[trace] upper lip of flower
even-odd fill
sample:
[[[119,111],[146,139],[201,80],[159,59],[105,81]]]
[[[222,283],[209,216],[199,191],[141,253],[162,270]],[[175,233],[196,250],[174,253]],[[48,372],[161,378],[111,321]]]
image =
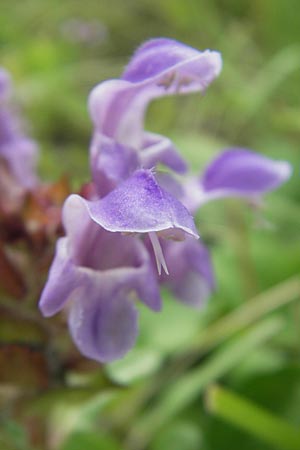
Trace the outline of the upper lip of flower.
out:
[[[161,188],[157,182],[151,170],[139,169],[133,175],[118,186],[106,196],[99,200],[95,201],[87,201],[83,199],[91,218],[101,226],[107,230],[112,232],[133,233],[140,233],[157,232],[170,229],[177,228],[197,238],[199,237],[191,215],[183,205],[174,197],[169,193]]]
[[[101,133],[114,139],[119,142],[140,149],[143,138],[143,126],[145,110],[150,100],[157,97],[205,90],[208,85],[219,75],[222,65],[221,57],[219,52],[207,50],[202,52],[171,39],[157,39],[142,45],[134,55],[128,65],[121,79],[109,80],[101,83],[93,89],[89,97],[89,110],[96,129]]]

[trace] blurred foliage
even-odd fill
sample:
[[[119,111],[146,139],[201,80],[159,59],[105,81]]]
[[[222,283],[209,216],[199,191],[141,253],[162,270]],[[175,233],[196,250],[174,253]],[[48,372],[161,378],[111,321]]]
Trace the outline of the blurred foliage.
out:
[[[208,90],[205,96],[198,95],[160,100],[151,105],[147,119],[149,129],[171,136],[188,159],[194,171],[199,171],[216,152],[228,146],[247,146],[270,156],[289,160],[294,165],[294,176],[282,189],[269,195],[264,208],[255,211],[239,201],[224,201],[205,206],[196,218],[202,235],[211,249],[217,274],[218,291],[204,309],[196,313],[177,303],[166,293],[163,313],[157,315],[141,307],[141,334],[135,349],[123,360],[104,367],[80,357],[70,342],[62,317],[44,321],[36,310],[35,299],[29,299],[29,307],[17,299],[14,304],[1,297],[0,366],[1,450],[111,450],[128,449],[173,450],[269,450],[275,447],[248,428],[226,419],[226,415],[207,407],[202,396],[210,384],[218,381],[243,398],[292,425],[300,428],[300,281],[295,277],[300,267],[299,151],[300,129],[299,91],[300,77],[300,6],[296,0],[241,1],[237,0],[109,0],[64,1],[52,0],[1,0],[0,43],[1,64],[11,72],[15,81],[16,95],[27,117],[31,133],[38,141],[41,149],[40,174],[53,183],[66,173],[75,189],[89,179],[88,150],[92,127],[87,110],[87,96],[92,87],[105,78],[117,77],[134,49],[144,40],[157,36],[172,37],[199,48],[213,48],[222,51],[224,67],[220,77]],[[52,255],[45,255],[37,263],[45,265]],[[43,278],[36,282],[41,288]]]

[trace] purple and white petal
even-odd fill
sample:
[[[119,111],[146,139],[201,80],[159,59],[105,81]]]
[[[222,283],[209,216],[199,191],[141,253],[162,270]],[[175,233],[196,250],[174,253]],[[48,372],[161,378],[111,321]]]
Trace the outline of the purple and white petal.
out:
[[[192,217],[184,206],[174,197],[169,193],[161,188],[150,170],[138,170],[133,175],[105,197],[98,201],[91,202],[81,199],[85,204],[92,219],[105,229],[112,232],[133,233],[138,233],[159,232],[165,230],[170,230],[170,236],[172,233],[172,229],[177,229],[182,232],[189,234],[198,239],[198,234]]]
[[[202,52],[185,44],[172,39],[162,38],[157,38],[148,41],[141,45],[134,54],[124,71],[122,79],[135,83],[139,83],[151,79],[156,80],[164,89],[169,90],[173,93],[184,92],[192,92],[205,89],[221,71],[222,65],[221,57],[219,52],[207,50]]]
[[[114,286],[109,283],[108,284],[104,283],[92,283],[81,288],[73,294],[72,303],[69,315],[69,327],[73,339],[80,352],[86,356],[100,362],[108,362],[123,357],[133,346],[137,336],[138,328],[137,323],[138,313],[131,300],[122,292],[116,291]]]

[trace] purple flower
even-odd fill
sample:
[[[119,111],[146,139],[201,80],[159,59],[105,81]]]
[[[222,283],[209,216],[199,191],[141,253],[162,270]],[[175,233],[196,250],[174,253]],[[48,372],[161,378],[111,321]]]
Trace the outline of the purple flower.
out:
[[[50,316],[62,309],[67,302],[71,300],[69,322],[71,333],[76,344],[83,354],[99,361],[108,361],[120,357],[133,346],[137,332],[137,312],[133,303],[133,294],[154,310],[160,310],[160,301],[157,275],[148,252],[140,239],[134,235],[147,233],[152,244],[159,273],[162,267],[168,271],[158,236],[183,240],[185,233],[197,239],[198,235],[191,216],[182,204],[158,185],[151,171],[140,169],[106,196],[96,201],[88,201],[78,195],[71,195],[66,201],[63,212],[63,221],[67,236],[58,240],[56,256],[50,271],[49,278],[40,300],[40,309],[45,316]]]
[[[90,160],[94,195],[87,199],[73,194],[66,200],[63,210],[63,224],[67,235],[58,241],[56,253],[39,305],[44,316],[50,316],[65,308],[68,312],[70,332],[77,347],[84,355],[101,362],[111,361],[124,355],[134,344],[137,334],[137,311],[134,302],[138,299],[154,311],[159,311],[161,307],[159,284],[165,284],[178,299],[193,307],[201,308],[215,287],[214,274],[209,253],[200,239],[191,214],[204,203],[215,198],[230,196],[254,197],[276,188],[289,177],[291,170],[287,163],[273,161],[247,150],[226,150],[206,168],[202,177],[190,178],[188,182],[182,182],[179,177],[187,172],[187,164],[169,138],[144,131],[144,117],[148,102],[157,97],[205,90],[222,69],[220,53],[208,50],[201,52],[171,39],[156,39],[145,43],[136,51],[120,79],[103,82],[93,89],[88,102],[94,127],[90,151]],[[167,167],[168,173],[154,173],[158,162]],[[176,179],[171,172],[177,172]]]
[[[137,311],[134,305],[135,296],[156,312],[161,306],[159,292],[155,273],[148,253],[141,240],[133,236],[124,236],[120,233],[107,231],[92,220],[83,198],[73,195],[66,200],[63,210],[63,222],[66,232],[66,237],[59,239],[57,243],[56,255],[50,271],[48,281],[42,293],[39,305],[44,316],[51,316],[66,306],[69,310],[69,327],[75,343],[84,355],[102,362],[122,357],[134,344],[137,333]]]
[[[37,146],[34,142],[23,134],[18,117],[12,110],[8,102],[10,96],[11,86],[10,78],[7,72],[0,68],[0,156],[5,162],[18,183],[24,188],[29,189],[33,187],[37,182],[36,169],[37,155],[38,151]]]
[[[120,79],[105,81],[94,88],[90,94],[89,103],[90,112],[95,128],[91,148],[91,167],[93,178],[98,189],[99,195],[105,195],[111,186],[112,179],[121,181],[123,175],[137,168],[152,168],[159,162],[180,173],[184,172],[187,168],[186,164],[170,140],[162,136],[148,133],[144,131],[144,116],[149,102],[155,98],[169,95],[182,94],[198,91],[203,92],[220,72],[222,64],[221,57],[218,52],[207,50],[202,52],[171,39],[156,39],[147,42],[138,49],[132,58]],[[117,153],[124,155],[119,160],[117,166],[113,164]],[[103,180],[110,178],[109,186],[105,189]]]

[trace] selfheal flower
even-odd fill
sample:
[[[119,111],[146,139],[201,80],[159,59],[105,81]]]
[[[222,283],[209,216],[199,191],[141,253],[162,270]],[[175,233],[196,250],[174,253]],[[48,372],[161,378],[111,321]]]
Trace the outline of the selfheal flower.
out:
[[[209,253],[199,238],[191,213],[208,200],[229,195],[249,197],[260,195],[280,185],[290,174],[289,166],[283,162],[277,163],[247,150],[230,150],[214,160],[206,169],[202,177],[191,179],[185,185],[169,174],[154,174],[155,165],[161,163],[178,174],[185,174],[187,166],[170,139],[144,131],[144,116],[149,101],[160,96],[199,91],[203,91],[220,72],[221,60],[219,53],[210,51],[200,52],[179,42],[168,39],[156,39],[146,43],[137,50],[120,79],[103,82],[92,91],[89,102],[90,111],[95,128],[91,144],[91,166],[93,181],[88,198],[72,194],[66,201],[63,210],[63,222],[67,236],[58,240],[56,255],[40,301],[41,312],[47,317],[65,308],[69,311],[69,325],[74,342],[84,355],[102,362],[113,360],[122,356],[133,346],[137,333],[137,312],[133,301],[138,298],[155,312],[161,308],[158,284],[166,284],[178,299],[193,307],[201,307],[216,286]]]
[[[63,210],[63,221],[66,232],[66,237],[60,238],[57,243],[56,255],[52,265],[47,283],[42,293],[39,305],[44,316],[52,316],[66,306],[69,310],[69,325],[72,336],[76,345],[85,356],[103,362],[122,357],[134,344],[137,333],[137,312],[134,302],[136,296],[149,307],[156,311],[160,309],[161,303],[155,274],[148,253],[143,244],[138,238],[131,236],[124,236],[120,233],[110,233],[91,220],[88,210],[82,199],[74,194],[66,200]]]
[[[131,298],[133,292],[148,306],[154,310],[160,309],[160,301],[157,276],[146,248],[136,234],[148,234],[153,247],[159,273],[162,267],[168,272],[158,236],[183,240],[185,233],[197,239],[198,235],[191,216],[181,203],[158,185],[152,172],[148,170],[139,170],[107,195],[99,200],[89,201],[77,195],[72,195],[66,200],[63,212],[63,221],[67,236],[58,240],[56,256],[51,268],[48,280],[40,300],[40,307],[43,314],[48,317],[61,310],[70,299],[71,304],[69,318],[70,330],[76,344],[83,354],[99,361],[108,361],[120,357],[133,346],[137,332],[137,313]]]
[[[37,182],[36,169],[37,155],[38,151],[36,143],[24,135],[21,129],[19,118],[12,110],[10,105],[8,104],[11,88],[10,78],[7,72],[0,68],[0,157],[7,165],[10,171],[20,185],[27,189],[31,189]]]
[[[126,174],[131,170],[132,156],[128,158],[129,154],[136,154],[136,168],[153,168],[159,161],[179,173],[187,171],[187,165],[170,140],[162,136],[144,132],[144,116],[149,102],[155,98],[168,95],[183,94],[198,91],[203,92],[206,88],[220,72],[222,63],[218,52],[208,50],[201,52],[188,46],[171,39],[155,39],[147,42],[138,49],[130,61],[120,79],[105,81],[94,88],[90,95],[89,102],[90,113],[95,127],[91,148],[91,168],[95,185],[105,172],[105,179],[109,170],[107,166],[111,167],[115,152],[122,152],[125,157],[120,160],[117,167],[117,178],[122,182],[120,168],[123,161],[124,167],[121,174]],[[108,188],[103,190],[103,181],[98,191],[101,196],[107,194]],[[111,148],[112,152],[107,152],[107,147]],[[116,151],[112,150],[114,146],[118,147]],[[107,155],[104,160],[102,152]]]

